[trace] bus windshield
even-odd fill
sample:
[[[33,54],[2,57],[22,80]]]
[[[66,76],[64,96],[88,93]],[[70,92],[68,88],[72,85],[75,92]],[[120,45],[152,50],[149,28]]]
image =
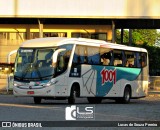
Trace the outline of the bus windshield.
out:
[[[56,48],[45,48],[41,49],[31,48],[32,49],[26,48],[20,48],[18,51],[15,64],[15,70],[14,75],[16,80],[17,79],[27,81],[43,80],[52,78],[54,74],[54,68],[52,66],[52,57],[54,52]]]

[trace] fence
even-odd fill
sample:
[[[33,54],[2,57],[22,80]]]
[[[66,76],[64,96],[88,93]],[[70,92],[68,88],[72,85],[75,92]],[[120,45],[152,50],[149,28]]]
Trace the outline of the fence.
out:
[[[149,87],[150,89],[154,89],[155,90],[160,88],[160,76],[150,76],[149,79],[149,83],[150,81]]]

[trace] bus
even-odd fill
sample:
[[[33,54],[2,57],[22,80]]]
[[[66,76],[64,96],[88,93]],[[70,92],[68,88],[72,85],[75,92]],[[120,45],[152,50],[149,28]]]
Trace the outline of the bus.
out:
[[[67,99],[69,104],[75,104],[77,98],[87,98],[89,103],[100,103],[104,99],[113,99],[117,102],[122,103],[129,103],[131,99],[137,98],[141,98],[147,96],[148,90],[148,57],[147,50],[142,48],[133,47],[111,43],[100,40],[87,39],[83,38],[69,38],[52,37],[48,38],[40,38],[26,41],[22,43],[17,52],[15,63],[14,75],[13,92],[15,96],[28,96],[33,98],[35,104],[40,104],[43,99]]]

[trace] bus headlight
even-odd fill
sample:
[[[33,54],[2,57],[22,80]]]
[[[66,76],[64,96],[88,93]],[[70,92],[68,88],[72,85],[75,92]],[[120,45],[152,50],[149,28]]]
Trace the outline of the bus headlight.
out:
[[[22,85],[20,84],[14,83],[13,85],[14,87],[18,87]]]
[[[51,82],[49,82],[47,83],[42,85],[42,86],[49,87],[51,84]]]
[[[43,85],[44,86],[48,87],[57,83],[59,81],[52,81],[51,83],[51,81]]]
[[[18,82],[13,82],[13,86],[15,87],[22,86],[22,84]]]
[[[48,88],[51,84],[52,83],[48,83],[44,86],[48,86]]]
[[[16,83],[12,84],[16,87],[19,85]]]
[[[59,81],[56,80],[51,80],[51,84],[55,84]]]

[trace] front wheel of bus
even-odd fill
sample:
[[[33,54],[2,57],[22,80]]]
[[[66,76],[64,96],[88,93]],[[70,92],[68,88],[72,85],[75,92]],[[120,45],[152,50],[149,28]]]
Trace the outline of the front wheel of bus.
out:
[[[39,97],[34,97],[34,103],[36,104],[40,104],[41,102],[41,98]]]
[[[75,93],[77,93],[75,89],[74,90],[74,86],[71,90],[71,93],[69,98],[68,99],[68,103],[71,104],[75,104],[76,96],[77,94]]]

